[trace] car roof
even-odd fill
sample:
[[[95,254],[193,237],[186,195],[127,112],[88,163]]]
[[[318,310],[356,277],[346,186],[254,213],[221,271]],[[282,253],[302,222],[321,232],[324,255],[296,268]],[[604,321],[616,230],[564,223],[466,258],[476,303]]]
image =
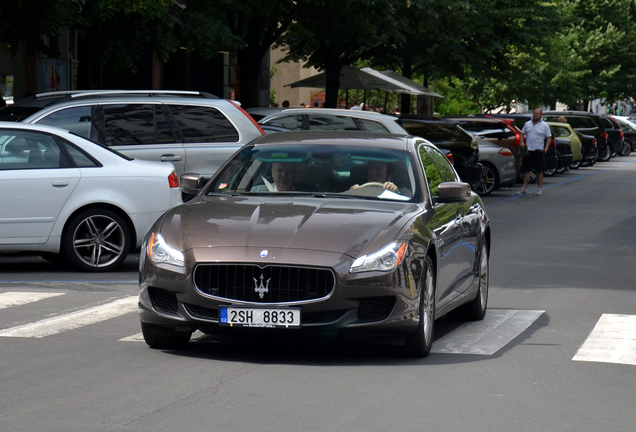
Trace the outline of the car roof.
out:
[[[353,110],[347,109],[325,108],[309,108],[296,107],[292,108],[285,108],[281,109],[275,108],[270,108],[273,112],[262,119],[260,121],[268,120],[272,116],[291,113],[296,114],[321,114],[342,115],[355,117],[376,118],[390,118],[397,119],[397,117],[387,114],[380,113],[373,111]],[[258,112],[260,109],[251,109],[247,112]]]
[[[76,101],[101,100],[107,98],[119,99],[122,98],[130,98],[135,99],[144,98],[186,98],[209,99],[221,99],[210,93],[205,92],[161,90],[76,90],[74,91],[51,92],[32,95],[16,101],[14,105],[22,106],[45,107],[65,102]]]
[[[594,113],[590,113],[585,111],[578,111],[574,110],[566,111],[556,111],[552,110],[554,111],[545,111],[541,114],[546,115],[552,115],[550,116],[559,115],[576,115],[583,116],[596,117],[600,117],[600,115]]]
[[[359,131],[289,131],[291,132],[277,133],[264,135],[252,141],[249,145],[283,145],[296,144],[319,145],[341,145],[367,147],[376,147],[400,150],[406,149],[408,142],[414,141],[416,138],[409,135]]]

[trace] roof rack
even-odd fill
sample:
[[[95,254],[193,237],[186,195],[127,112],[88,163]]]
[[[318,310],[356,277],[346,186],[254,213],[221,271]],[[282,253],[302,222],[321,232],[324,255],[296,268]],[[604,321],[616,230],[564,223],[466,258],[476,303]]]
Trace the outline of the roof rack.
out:
[[[61,97],[66,96],[73,99],[78,98],[100,96],[146,96],[150,97],[157,96],[166,96],[199,97],[211,99],[218,99],[220,98],[208,92],[171,90],[75,90],[73,91],[65,91],[41,93],[35,95],[35,98],[54,97]]]

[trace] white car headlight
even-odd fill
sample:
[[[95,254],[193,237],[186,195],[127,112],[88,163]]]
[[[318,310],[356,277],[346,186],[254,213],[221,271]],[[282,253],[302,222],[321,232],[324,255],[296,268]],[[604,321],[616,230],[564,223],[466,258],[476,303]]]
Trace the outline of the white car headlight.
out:
[[[407,242],[394,242],[373,253],[362,256],[357,258],[352,265],[349,271],[351,273],[356,273],[368,271],[390,271],[397,267],[402,261],[405,255],[407,246]]]
[[[181,267],[184,267],[185,261],[183,253],[166,242],[164,238],[161,234],[153,232],[150,236],[147,247],[147,253],[153,262],[158,264],[163,263],[169,264]]]

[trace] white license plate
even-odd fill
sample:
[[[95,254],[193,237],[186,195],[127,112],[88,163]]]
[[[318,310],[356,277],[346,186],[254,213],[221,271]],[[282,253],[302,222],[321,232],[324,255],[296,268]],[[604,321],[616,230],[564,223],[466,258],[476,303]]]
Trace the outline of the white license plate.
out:
[[[253,308],[243,307],[221,306],[219,310],[220,317],[219,324],[225,326],[248,327],[255,327],[276,328],[280,327],[287,328],[298,328],[301,324],[301,310],[298,308]]]

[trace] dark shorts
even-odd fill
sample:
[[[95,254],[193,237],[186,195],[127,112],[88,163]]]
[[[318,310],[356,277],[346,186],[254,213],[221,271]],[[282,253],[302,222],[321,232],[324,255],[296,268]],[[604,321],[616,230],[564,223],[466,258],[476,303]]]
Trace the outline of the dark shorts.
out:
[[[523,157],[520,172],[522,174],[532,171],[533,167],[536,173],[541,173],[545,171],[545,167],[544,150],[537,150],[535,151],[530,151],[527,155]]]

